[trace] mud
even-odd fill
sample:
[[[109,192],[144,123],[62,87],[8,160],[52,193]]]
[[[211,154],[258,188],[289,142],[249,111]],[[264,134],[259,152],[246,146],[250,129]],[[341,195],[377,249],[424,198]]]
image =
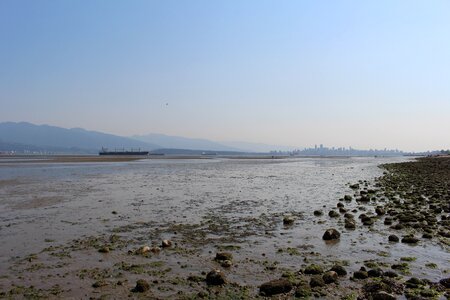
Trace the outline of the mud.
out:
[[[0,230],[2,241],[0,267],[0,297],[16,299],[29,298],[120,299],[124,298],[177,299],[247,299],[264,298],[259,288],[262,284],[282,278],[290,282],[292,289],[280,288],[284,293],[273,295],[276,300],[309,297],[328,299],[371,299],[383,292],[398,298],[445,298],[449,291],[439,281],[449,277],[450,265],[448,230],[448,200],[450,167],[443,160],[438,163],[431,159],[406,163],[406,159],[360,158],[313,158],[270,160],[217,158],[205,160],[169,160],[97,163],[25,164],[0,166]],[[208,272],[218,269],[225,278],[225,284],[209,284],[206,280]],[[328,228],[336,228],[340,233],[339,240],[325,241],[321,237]],[[390,242],[388,237],[394,234],[401,239],[412,235],[418,239],[417,243]],[[218,252],[228,252],[227,262],[215,259]],[[345,219],[353,219],[356,229],[347,229]],[[170,240],[171,247],[163,247],[162,240]],[[337,217],[329,217],[329,211],[337,211]],[[385,225],[386,218],[392,218],[392,225]],[[324,215],[314,215],[315,210],[322,210]],[[432,236],[423,238],[425,232]]]

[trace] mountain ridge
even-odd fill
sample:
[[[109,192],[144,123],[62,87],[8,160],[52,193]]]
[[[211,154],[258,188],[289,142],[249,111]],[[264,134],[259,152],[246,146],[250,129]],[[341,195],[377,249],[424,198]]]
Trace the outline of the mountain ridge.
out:
[[[201,138],[192,138],[154,133],[127,137],[85,129],[80,127],[66,128],[45,124],[36,124],[21,121],[23,122],[4,122],[0,123],[0,140],[1,144],[0,151],[25,151],[63,153],[88,153],[92,154],[97,153],[103,147],[112,149],[119,148],[140,148],[143,150],[171,149],[205,151],[266,153],[272,150],[287,150],[293,148],[278,146],[273,146],[260,143],[236,142],[219,142]]]
[[[63,151],[71,152],[75,149],[79,149],[84,152],[94,153],[99,151],[102,147],[111,148],[142,148],[148,150],[158,149],[161,146],[136,140],[125,137],[115,135],[96,131],[91,131],[80,128],[73,128],[69,129],[45,124],[38,125],[27,122],[4,122],[0,124],[0,139],[4,143],[11,145],[15,144],[26,145],[44,150],[57,148]]]

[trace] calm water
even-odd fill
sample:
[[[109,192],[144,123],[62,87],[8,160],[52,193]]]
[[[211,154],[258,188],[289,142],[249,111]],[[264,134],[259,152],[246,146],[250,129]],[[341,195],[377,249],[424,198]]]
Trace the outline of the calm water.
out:
[[[308,247],[322,254],[321,260],[347,260],[358,263],[364,260],[379,258],[379,252],[387,253],[386,261],[395,262],[402,256],[414,256],[419,258],[413,265],[413,271],[435,280],[442,278],[442,270],[449,269],[450,256],[445,250],[431,243],[414,247],[402,244],[387,245],[386,240],[390,233],[380,222],[371,230],[365,228],[355,231],[346,231],[343,227],[342,220],[330,219],[327,214],[343,195],[352,193],[347,184],[363,180],[371,181],[383,173],[378,164],[406,160],[406,158],[306,158],[271,160],[245,159],[216,159],[197,160],[147,160],[123,163],[90,163],[86,164],[26,163],[0,164],[0,241],[0,266],[3,270],[14,256],[24,256],[46,246],[45,239],[55,240],[62,243],[82,236],[100,234],[109,231],[113,228],[137,222],[154,222],[163,226],[168,223],[197,224],[207,217],[220,218],[239,228],[247,219],[276,214],[295,214],[299,216],[293,227],[285,228],[280,224],[277,231],[268,236],[257,233],[249,235],[242,242],[245,246],[239,254],[243,256],[253,256],[261,253],[274,254],[281,247]],[[323,231],[333,226],[342,231],[341,242],[331,245],[324,243],[321,238]],[[438,264],[440,268],[433,270],[421,268],[424,264],[430,262]],[[287,257],[284,263],[288,265],[296,265],[301,258]],[[325,214],[319,218],[313,216],[314,209],[322,209]],[[347,206],[355,209],[358,205],[353,202]]]

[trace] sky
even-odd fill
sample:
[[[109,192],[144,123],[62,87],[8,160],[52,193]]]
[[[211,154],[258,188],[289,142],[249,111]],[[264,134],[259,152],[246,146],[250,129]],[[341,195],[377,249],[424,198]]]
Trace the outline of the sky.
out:
[[[0,5],[0,121],[22,121],[66,127],[79,127],[127,136],[150,133],[159,133],[224,141],[233,140],[305,147],[319,144],[360,148],[396,148],[409,151],[450,148],[450,1],[381,0],[373,1],[275,1],[255,0],[191,1],[155,0],[136,1],[92,0],[87,1],[1,0]]]

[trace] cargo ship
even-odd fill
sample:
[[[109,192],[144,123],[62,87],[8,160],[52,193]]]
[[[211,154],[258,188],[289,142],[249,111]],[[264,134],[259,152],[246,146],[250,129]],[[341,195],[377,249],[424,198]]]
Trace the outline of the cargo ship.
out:
[[[141,151],[141,149],[135,149],[131,148],[130,150],[125,150],[125,148],[121,149],[115,149],[114,151],[110,151],[106,148],[102,147],[101,152],[100,150],[99,155],[112,155],[110,156],[119,155],[125,155],[134,156],[138,155],[141,156],[145,156],[149,154],[149,151]]]

